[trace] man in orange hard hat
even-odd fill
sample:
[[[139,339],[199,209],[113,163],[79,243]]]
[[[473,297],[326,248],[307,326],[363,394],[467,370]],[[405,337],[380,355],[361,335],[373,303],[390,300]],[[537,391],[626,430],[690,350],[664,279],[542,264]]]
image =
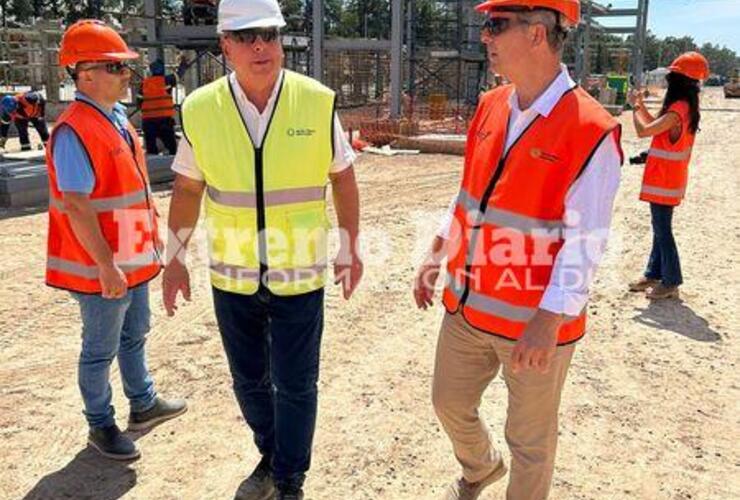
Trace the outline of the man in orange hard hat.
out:
[[[88,443],[104,456],[118,460],[136,459],[140,454],[131,438],[120,431],[115,422],[109,375],[111,362],[117,356],[125,393],[130,403],[129,431],[145,431],[184,412],[187,404],[181,400],[168,401],[158,397],[147,367],[144,347],[150,321],[148,282],[157,276],[161,269],[155,207],[151,194],[144,154],[135,130],[128,121],[125,109],[118,101],[127,94],[131,72],[126,62],[138,57],[112,28],[97,20],[81,20],[69,27],[63,36],[59,55],[60,65],[66,67],[76,84],[75,100],[59,117],[50,139],[46,158],[50,183],[49,229],[46,280],[48,286],[68,290],[80,306],[82,325],[82,348],[79,361],[78,380],[84,404],[84,412],[90,428]]]
[[[511,452],[511,470],[507,492],[508,500],[542,500],[548,497],[555,461],[561,392],[577,341],[584,336],[588,288],[604,248],[622,161],[619,123],[571,79],[561,60],[563,44],[569,29],[579,23],[579,0],[488,0],[476,8],[487,15],[481,36],[492,68],[512,83],[483,94],[468,131],[463,179],[449,213],[415,279],[414,296],[419,308],[429,307],[443,254],[447,256],[447,280],[443,298],[446,311],[438,339],[433,385],[433,405],[463,470],[445,493],[445,500],[477,499],[485,487],[505,476],[507,468],[479,414],[481,395],[501,370],[509,392],[505,436]]]

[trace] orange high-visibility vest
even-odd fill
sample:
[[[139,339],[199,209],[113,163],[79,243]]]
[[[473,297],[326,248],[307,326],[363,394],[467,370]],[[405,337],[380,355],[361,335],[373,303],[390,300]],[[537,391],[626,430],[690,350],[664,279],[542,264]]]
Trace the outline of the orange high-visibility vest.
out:
[[[169,117],[175,117],[175,108],[172,96],[168,90],[164,76],[152,76],[144,79],[142,86],[142,102],[141,107],[142,119],[147,119]]]
[[[55,130],[59,130],[59,124],[66,124],[76,133],[87,152],[95,178],[95,186],[89,197],[97,215],[102,234],[114,254],[114,260],[126,275],[128,286],[133,287],[153,279],[161,268],[159,256],[156,211],[151,195],[144,154],[134,128],[128,123],[128,131],[133,141],[133,146],[127,142],[103,113],[92,105],[81,101],[75,101],[59,118]],[[53,159],[54,137],[53,133],[46,154],[50,195],[46,282],[50,286],[90,294],[101,293],[98,266],[77,239],[64,208],[63,193],[58,190],[55,164]]]
[[[681,134],[678,140],[673,144],[670,139],[670,130],[657,135],[653,138],[646,162],[640,196],[641,200],[664,205],[675,206],[680,204],[685,194],[688,178],[688,168],[695,138],[695,134],[689,130],[690,120],[688,103],[684,101],[679,101],[672,104],[668,110],[677,113],[681,119]]]
[[[18,109],[10,114],[12,120],[26,120],[34,118],[43,118],[43,108],[40,100],[35,103],[29,102],[26,98],[26,94],[20,93],[14,96],[18,104]]]
[[[468,133],[463,177],[448,243],[447,284],[442,298],[448,313],[461,312],[468,323],[477,329],[512,340],[518,339],[537,309],[551,277],[556,257],[564,242],[565,199],[569,189],[588,164],[595,151],[604,140],[620,140],[621,129],[617,121],[579,86],[563,95],[548,117],[538,116],[505,155],[504,151],[510,112],[509,99],[514,87],[505,85],[483,95]],[[585,332],[585,309],[577,318],[567,318],[558,333],[558,345],[577,341]]]

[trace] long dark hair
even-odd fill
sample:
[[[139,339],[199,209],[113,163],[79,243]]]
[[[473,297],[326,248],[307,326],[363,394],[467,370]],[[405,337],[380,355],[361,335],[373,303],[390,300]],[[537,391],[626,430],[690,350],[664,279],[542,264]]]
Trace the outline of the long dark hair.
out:
[[[668,87],[660,114],[661,116],[668,112],[669,107],[674,103],[682,100],[687,102],[689,106],[689,114],[690,120],[689,129],[694,135],[699,129],[700,117],[699,104],[699,97],[700,89],[699,82],[695,80],[676,72],[671,72],[665,76],[668,83]]]

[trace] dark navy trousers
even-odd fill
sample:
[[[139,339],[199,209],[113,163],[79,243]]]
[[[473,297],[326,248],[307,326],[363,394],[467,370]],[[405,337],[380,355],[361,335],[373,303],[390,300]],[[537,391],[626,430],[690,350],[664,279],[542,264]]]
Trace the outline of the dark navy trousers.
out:
[[[302,485],[311,460],[311,451],[317,412],[317,384],[319,373],[320,345],[323,327],[324,289],[296,296],[278,296],[261,286],[255,295],[242,295],[213,288],[214,305],[218,324],[233,379],[233,388],[244,418],[253,432],[256,445],[263,456],[272,466],[274,478],[278,488],[294,488]]]

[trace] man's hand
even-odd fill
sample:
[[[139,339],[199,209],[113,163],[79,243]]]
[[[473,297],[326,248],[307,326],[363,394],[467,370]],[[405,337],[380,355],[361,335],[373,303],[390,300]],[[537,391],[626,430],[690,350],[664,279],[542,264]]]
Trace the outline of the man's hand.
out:
[[[418,308],[426,310],[432,304],[436,283],[440,270],[441,263],[446,255],[447,249],[447,239],[437,234],[433,240],[429,250],[423,262],[417,271],[413,286],[413,295]]]
[[[414,281],[413,290],[414,299],[418,308],[425,310],[433,304],[432,299],[434,295],[436,282],[440,271],[441,263],[428,260],[419,267]]]
[[[539,308],[527,325],[521,337],[516,343],[511,356],[511,367],[513,372],[517,373],[523,370],[534,369],[544,374],[549,370],[552,359],[556,351],[558,329],[563,322],[563,316]]]
[[[124,297],[127,292],[128,286],[126,277],[122,270],[114,263],[110,263],[99,267],[99,281],[101,285],[102,297],[108,299],[118,299]]]
[[[168,316],[170,317],[174,316],[175,312],[178,308],[176,303],[178,291],[182,293],[183,298],[187,301],[191,301],[191,294],[189,274],[187,267],[177,258],[173,258],[165,267],[163,274],[163,303]]]
[[[363,275],[364,269],[363,261],[357,252],[353,250],[340,249],[334,263],[334,268],[335,284],[341,283],[344,299],[349,300],[359,283]]]

